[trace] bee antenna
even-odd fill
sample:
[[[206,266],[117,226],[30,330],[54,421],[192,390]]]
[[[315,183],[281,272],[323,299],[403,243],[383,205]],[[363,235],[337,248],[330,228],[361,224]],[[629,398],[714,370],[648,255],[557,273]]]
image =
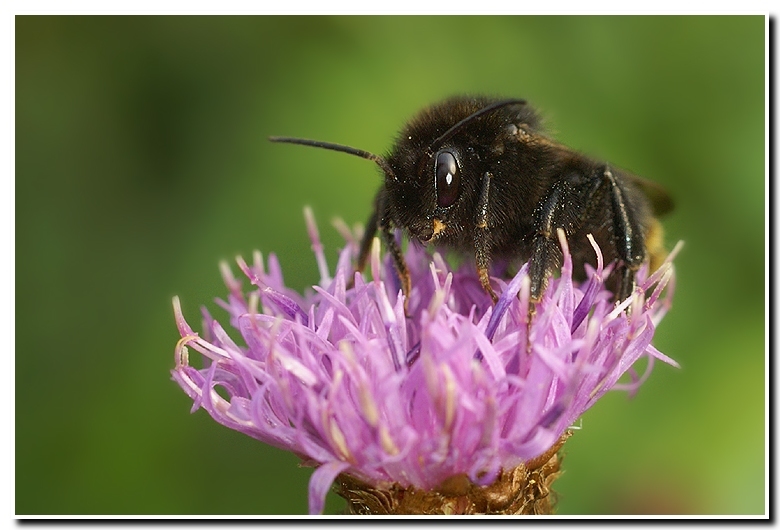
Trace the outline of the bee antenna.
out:
[[[461,127],[485,114],[489,113],[506,106],[515,105],[525,105],[527,100],[519,99],[508,99],[506,100],[502,100],[487,106],[475,112],[458,122],[433,141],[429,148],[431,153],[437,149],[441,144],[453,136]]]
[[[296,144],[315,147],[342,152],[370,160],[376,163],[388,177],[397,180],[395,174],[387,161],[381,156],[362,150],[343,145],[320,141],[297,138],[272,136],[268,138],[271,142]]]

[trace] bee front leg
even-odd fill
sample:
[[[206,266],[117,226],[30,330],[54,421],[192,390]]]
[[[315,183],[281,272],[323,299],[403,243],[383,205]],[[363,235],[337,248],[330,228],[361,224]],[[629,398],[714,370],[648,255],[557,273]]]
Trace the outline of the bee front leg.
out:
[[[411,288],[411,279],[402,252],[395,239],[392,224],[388,218],[386,207],[386,194],[384,186],[376,195],[374,203],[374,209],[367,222],[361,242],[356,267],[356,272],[362,272],[367,263],[374,237],[378,231],[392,257],[397,272],[399,276],[404,294],[407,298]]]
[[[476,265],[481,285],[484,289],[491,297],[494,303],[498,302],[498,297],[490,284],[489,271],[489,267],[491,259],[490,236],[488,221],[489,195],[492,176],[491,172],[486,172],[483,177],[480,198],[478,205],[474,236]]]
[[[362,272],[366,265],[374,237],[378,231],[391,256],[401,284],[401,288],[405,297],[404,306],[405,311],[408,315],[408,302],[411,289],[411,278],[402,251],[395,238],[393,227],[386,214],[386,201],[384,188],[381,188],[375,199],[375,207],[366,225],[360,246],[356,268],[356,272]]]
[[[366,224],[361,240],[358,255],[357,261],[354,272],[357,273],[362,273],[365,268],[373,241],[378,229],[379,209],[380,205],[383,201],[382,199],[383,191],[380,191],[375,199],[374,209]],[[347,284],[347,288],[351,289],[354,285],[355,277],[354,273]]]
[[[379,217],[377,209],[375,208],[366,224],[363,235],[361,240],[355,272],[362,272],[365,268],[372,243],[378,229],[378,217]]]
[[[401,249],[396,240],[394,231],[390,223],[380,220],[379,224],[380,232],[392,259],[401,284],[401,289],[404,296],[404,313],[408,316],[408,310],[409,298],[411,290],[411,278]]]

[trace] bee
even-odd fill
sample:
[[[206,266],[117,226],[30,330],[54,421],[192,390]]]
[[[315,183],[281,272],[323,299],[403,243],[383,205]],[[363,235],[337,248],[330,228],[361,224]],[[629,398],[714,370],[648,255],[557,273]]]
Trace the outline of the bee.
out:
[[[367,222],[358,257],[357,270],[364,270],[372,241],[378,230],[393,260],[406,300],[411,290],[411,277],[394,233],[401,228],[411,239],[473,255],[480,283],[495,303],[498,298],[491,284],[490,265],[496,259],[529,261],[530,302],[539,303],[551,275],[561,267],[562,252],[556,233],[563,228],[571,252],[576,278],[585,277],[584,263],[595,263],[595,254],[586,236],[591,233],[601,249],[606,263],[617,261],[610,285],[616,301],[625,300],[635,288],[635,272],[647,260],[654,271],[664,259],[662,228],[656,217],[672,210],[672,199],[661,186],[604,162],[596,161],[548,137],[542,129],[540,116],[525,100],[456,96],[424,109],[403,127],[389,152],[384,156],[338,144],[297,138],[271,137],[270,141],[305,145],[343,152],[376,162],[385,179],[375,198],[373,211]]]

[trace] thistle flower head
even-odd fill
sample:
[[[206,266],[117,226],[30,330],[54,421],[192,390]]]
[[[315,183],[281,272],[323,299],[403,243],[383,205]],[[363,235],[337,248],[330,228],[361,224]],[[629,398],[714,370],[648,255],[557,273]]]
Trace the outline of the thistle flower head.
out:
[[[203,309],[203,335],[198,335],[184,319],[178,299],[174,299],[175,318],[182,338],[176,345],[173,377],[194,401],[193,410],[203,407],[216,421],[271,445],[294,452],[316,468],[309,484],[309,512],[321,513],[326,493],[339,473],[378,487],[400,486],[431,490],[454,476],[467,476],[474,485],[489,485],[502,473],[549,451],[573,423],[606,392],[617,387],[634,392],[648,375],[655,359],[677,365],[650,344],[655,328],[670,306],[673,281],[671,257],[652,276],[640,268],[635,294],[616,307],[603,283],[612,268],[604,266],[598,246],[592,241],[599,264],[581,285],[572,281],[572,261],[564,238],[560,238],[564,252],[563,269],[550,283],[530,322],[527,264],[508,283],[498,279],[500,298],[496,305],[482,288],[472,264],[452,270],[440,255],[411,244],[405,254],[412,280],[407,313],[390,257],[381,255],[377,241],[372,249],[368,278],[353,272],[358,247],[351,232],[342,229],[347,241],[331,278],[311,214],[307,212],[309,231],[322,278],[303,296],[285,287],[278,261],[272,254],[266,263],[258,252],[251,265],[237,258],[245,282],[236,279],[226,264],[221,269],[230,294],[221,304],[242,341],[237,342]],[[189,365],[189,347],[202,355],[205,365],[201,370]],[[640,377],[632,366],[643,356],[649,361]]]

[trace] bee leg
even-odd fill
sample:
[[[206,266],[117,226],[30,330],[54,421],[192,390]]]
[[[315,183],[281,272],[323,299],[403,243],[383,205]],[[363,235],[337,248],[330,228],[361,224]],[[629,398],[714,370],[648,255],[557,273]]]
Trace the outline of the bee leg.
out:
[[[380,232],[392,259],[401,284],[401,289],[404,296],[404,312],[409,317],[408,309],[409,297],[411,290],[411,278],[401,249],[396,240],[394,231],[390,223],[380,221],[379,226]]]
[[[560,266],[562,253],[556,238],[557,227],[563,227],[562,216],[568,201],[566,199],[567,191],[564,185],[556,184],[551,189],[547,196],[535,213],[535,234],[532,241],[529,268],[530,290],[530,304],[529,311],[532,315],[535,311],[535,304],[540,301],[547,285],[549,277],[555,269]]]
[[[562,178],[551,185],[547,194],[534,211],[533,230],[531,234],[529,268],[528,273],[530,284],[528,319],[528,331],[529,343],[527,347],[530,354],[530,332],[537,305],[541,300],[553,271],[560,269],[563,255],[557,236],[558,228],[562,229],[568,237],[577,230],[583,221],[588,195],[592,193],[591,178],[585,177],[579,168],[565,168]]]
[[[364,231],[360,244],[359,252],[355,272],[362,272],[365,267],[373,240],[374,237],[378,229],[378,213],[376,208],[372,213],[367,222]]]
[[[490,284],[489,269],[491,259],[490,248],[490,236],[488,224],[488,211],[490,186],[492,175],[490,172],[486,172],[483,177],[480,197],[477,210],[476,227],[474,234],[475,253],[477,270],[481,284],[484,290],[491,296],[493,303],[497,302],[499,298]]]
[[[632,294],[636,286],[635,275],[635,271],[624,265],[620,269],[621,274],[620,283],[617,294],[616,303],[620,303]],[[630,305],[628,309],[630,310]]]
[[[375,207],[365,226],[363,234],[361,239],[357,261],[354,272],[362,273],[365,268],[372,244],[374,238],[378,229],[379,211],[379,205],[381,198],[382,192],[380,191],[375,200]],[[354,287],[354,273],[347,283],[347,288],[350,289]]]
[[[401,284],[402,291],[405,297],[404,304],[404,311],[408,316],[408,301],[411,288],[411,278],[401,249],[397,243],[392,225],[386,217],[386,203],[384,188],[379,191],[375,199],[375,207],[366,225],[360,246],[356,267],[356,272],[362,272],[368,260],[374,237],[378,230],[391,256]]]
[[[615,246],[618,257],[622,262],[620,266],[622,275],[620,281],[616,301],[619,302],[629,297],[635,288],[635,273],[646,258],[646,251],[643,231],[636,216],[631,215],[632,209],[625,189],[612,173],[608,166],[603,166],[602,177],[608,184],[609,188]]]

